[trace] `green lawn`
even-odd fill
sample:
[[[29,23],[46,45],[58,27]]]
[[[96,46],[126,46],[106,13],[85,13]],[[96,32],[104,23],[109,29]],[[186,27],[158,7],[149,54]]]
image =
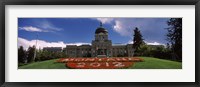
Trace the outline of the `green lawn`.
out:
[[[58,59],[51,59],[53,60],[48,60],[40,62],[36,62],[22,66],[19,67],[19,69],[66,69],[65,64],[63,63],[58,63],[54,62]]]
[[[129,68],[134,69],[182,69],[182,63],[180,62],[173,61],[160,59],[156,58],[148,57],[139,57],[144,59],[144,62],[137,62],[131,67]]]
[[[180,69],[182,68],[182,64],[181,62],[177,62],[173,61],[160,59],[156,58],[148,57],[139,57],[144,59],[144,62],[135,62],[132,67],[129,67],[129,69]],[[39,62],[37,62],[25,65],[24,66],[20,66],[19,69],[66,69],[65,64],[63,63],[58,63],[54,62],[58,59],[52,59],[54,60],[50,60]]]

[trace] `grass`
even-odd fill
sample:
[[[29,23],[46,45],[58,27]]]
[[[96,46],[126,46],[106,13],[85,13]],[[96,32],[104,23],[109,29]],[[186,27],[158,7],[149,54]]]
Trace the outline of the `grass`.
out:
[[[58,59],[51,59],[53,60],[48,60],[40,62],[36,62],[32,63],[22,66],[19,67],[19,69],[66,69],[66,68],[64,63],[58,63],[54,62]]]
[[[149,57],[139,57],[144,59],[144,62],[136,62],[135,65],[134,63],[132,67],[130,67],[128,68],[135,69],[182,69],[182,63],[180,62],[173,61],[161,59]]]
[[[160,59],[151,57],[139,57],[144,59],[144,62],[136,62],[132,65],[134,66],[129,67],[129,69],[182,69],[182,63],[180,62],[173,61]],[[51,59],[53,60],[49,60],[40,62],[35,62],[30,64],[24,65],[19,67],[19,69],[67,69],[67,66],[66,68],[64,63],[58,63],[54,62],[58,59]]]

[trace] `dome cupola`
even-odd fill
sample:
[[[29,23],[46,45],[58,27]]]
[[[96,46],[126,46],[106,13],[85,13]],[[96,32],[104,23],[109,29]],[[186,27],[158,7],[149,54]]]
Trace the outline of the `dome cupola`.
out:
[[[100,27],[97,28],[95,32],[95,34],[104,33],[108,33],[108,31],[104,28],[102,26],[102,22],[100,22]]]

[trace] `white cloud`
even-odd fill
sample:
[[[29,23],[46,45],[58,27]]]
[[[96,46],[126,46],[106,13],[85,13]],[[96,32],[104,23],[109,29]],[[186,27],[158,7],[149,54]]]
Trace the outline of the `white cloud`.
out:
[[[19,27],[20,30],[23,30],[33,32],[47,32],[39,28],[30,26],[26,26],[24,27]]]
[[[164,44],[157,42],[144,42],[148,44],[146,45],[164,45]]]
[[[78,45],[76,46],[85,45],[91,45],[91,43],[85,43],[81,42],[78,42],[74,43],[66,43],[66,45]]]
[[[118,33],[123,36],[127,36],[131,35],[129,27],[131,26],[129,24],[131,23],[125,22],[128,20],[125,21],[124,19],[116,18],[91,18],[97,20],[103,23],[104,24],[111,24],[113,28],[113,30],[117,32]],[[116,23],[114,25],[111,23]]]
[[[158,18],[159,19],[151,18],[96,18],[97,20],[102,22],[105,23],[110,24],[112,26],[112,30],[119,34],[119,35],[123,36],[127,36],[131,38],[132,38],[134,33],[133,30],[137,27],[138,27],[142,34],[144,39],[147,39],[155,42],[148,43],[151,44],[156,44],[154,45],[162,44],[158,42],[164,42],[162,41],[166,38],[165,37],[164,35],[167,31],[163,29],[167,27],[166,21],[169,19],[165,19],[161,20]]]
[[[111,18],[96,18],[96,20],[97,20],[103,23],[103,24],[110,23],[115,19]]]
[[[63,41],[53,42],[49,42],[42,40],[37,40],[37,47],[35,48],[40,49],[38,48],[43,49],[45,47],[62,47],[63,48],[67,46],[65,45],[75,45],[79,46],[85,44],[91,44],[89,43],[84,43],[80,42],[74,43],[64,43]],[[18,47],[21,46],[22,46],[26,49],[28,49],[29,45],[30,46],[36,45],[36,40],[29,40],[22,38],[18,37]]]
[[[128,26],[121,21],[119,20],[115,20],[115,25],[113,26],[113,30],[117,32],[118,33],[123,36],[127,36],[131,35],[131,31],[130,33],[131,29],[130,31],[131,27],[130,29],[129,26]]]
[[[137,23],[136,24],[134,19],[120,18],[94,18],[97,20],[103,23],[104,24],[111,24],[113,28],[113,30],[120,34],[122,36],[131,36],[132,34],[132,29],[135,28]],[[137,26],[139,26],[138,24]],[[112,24],[113,23],[115,24]]]
[[[141,30],[145,31],[145,27],[149,27],[150,23],[152,23],[152,20],[139,19],[135,18],[134,19],[128,18],[119,18],[114,20],[115,24],[114,26],[113,24],[113,30],[120,34],[122,36],[131,36],[131,38],[133,34],[133,30],[137,27]]]
[[[155,25],[157,23],[156,19],[146,18],[96,18],[96,20],[100,21],[105,24],[111,24],[112,27],[114,31],[115,31],[121,35],[122,36],[132,36],[133,34],[133,30],[137,27],[142,31],[150,31],[150,30],[154,31],[156,28],[156,30],[160,28],[157,27],[160,25],[154,26],[152,26],[153,23]]]
[[[129,44],[133,44],[133,40],[130,40],[126,43]]]
[[[30,26],[27,26],[19,27],[19,30],[23,30],[33,32],[52,32],[64,30],[61,28],[55,27],[53,24],[46,20],[38,20],[32,23],[34,25]]]
[[[157,42],[151,42],[143,41],[148,45],[164,45],[165,47],[165,44]],[[133,40],[130,40],[126,43],[129,44],[133,44]]]
[[[41,21],[36,23],[37,26],[40,27],[45,30],[52,31],[61,31],[63,29],[61,28],[55,27],[53,24],[46,20],[41,20]]]

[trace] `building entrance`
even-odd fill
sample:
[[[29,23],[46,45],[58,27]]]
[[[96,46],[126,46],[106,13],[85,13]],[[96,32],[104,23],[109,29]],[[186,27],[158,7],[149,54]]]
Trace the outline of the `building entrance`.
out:
[[[97,57],[107,57],[107,49],[98,49],[97,52]]]

